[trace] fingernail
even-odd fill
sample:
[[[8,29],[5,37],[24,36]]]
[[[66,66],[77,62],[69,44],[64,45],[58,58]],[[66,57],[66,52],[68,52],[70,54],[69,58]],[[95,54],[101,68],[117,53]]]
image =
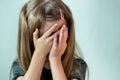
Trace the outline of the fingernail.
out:
[[[36,31],[38,31],[37,27],[35,30]]]
[[[63,25],[63,29],[64,28],[67,26]]]
[[[54,25],[57,26],[59,24],[57,23]]]
[[[68,30],[68,28],[69,27],[65,26],[65,30]]]

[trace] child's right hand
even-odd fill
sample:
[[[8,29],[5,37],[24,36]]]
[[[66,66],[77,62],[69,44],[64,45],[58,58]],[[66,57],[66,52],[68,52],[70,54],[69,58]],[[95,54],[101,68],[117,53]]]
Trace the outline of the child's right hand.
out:
[[[46,57],[50,50],[52,46],[54,36],[55,35],[51,33],[55,32],[56,28],[58,25],[57,23],[54,25],[46,32],[39,38],[38,35],[39,31],[40,30],[36,29],[33,34],[33,39],[35,48],[34,52],[41,54],[39,55],[41,56],[45,56]],[[51,34],[52,34],[52,35],[51,36]]]

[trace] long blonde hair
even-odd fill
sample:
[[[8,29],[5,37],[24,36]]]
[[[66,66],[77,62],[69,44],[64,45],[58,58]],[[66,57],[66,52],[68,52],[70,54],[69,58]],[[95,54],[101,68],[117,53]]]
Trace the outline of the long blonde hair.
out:
[[[18,40],[18,49],[17,47],[18,55],[18,60],[21,66],[25,72],[26,72],[30,64],[31,60],[34,50],[33,37],[33,33],[36,27],[37,28],[40,30],[42,26],[44,23],[44,21],[48,20],[52,21],[60,19],[60,13],[59,8],[63,10],[62,11],[64,15],[65,19],[67,23],[68,29],[68,38],[67,43],[68,43],[67,47],[65,51],[65,53],[62,57],[62,62],[65,73],[67,77],[68,78],[69,78],[72,70],[73,60],[74,56],[75,42],[75,41],[74,24],[72,14],[70,10],[67,6],[68,5],[64,4],[61,0],[30,0],[24,5],[20,13],[19,22]],[[39,35],[40,37],[40,34]]]

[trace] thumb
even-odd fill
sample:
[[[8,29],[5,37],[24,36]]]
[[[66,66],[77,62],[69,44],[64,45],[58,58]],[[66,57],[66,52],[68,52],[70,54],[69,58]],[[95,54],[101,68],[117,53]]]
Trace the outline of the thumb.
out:
[[[36,28],[33,34],[33,38],[34,44],[35,42],[38,38],[38,36],[39,30]]]

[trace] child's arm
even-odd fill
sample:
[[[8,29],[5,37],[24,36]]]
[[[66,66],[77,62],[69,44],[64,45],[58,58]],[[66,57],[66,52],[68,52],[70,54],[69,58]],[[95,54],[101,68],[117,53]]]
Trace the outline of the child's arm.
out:
[[[66,75],[65,77],[65,73],[62,65],[61,60],[53,59],[51,59],[50,62],[52,72],[53,80],[67,80]]]
[[[53,80],[67,80],[67,78],[65,74],[61,60],[61,57],[64,53],[67,46],[67,41],[66,43],[68,35],[68,30],[66,26],[64,25],[63,25],[59,32],[55,34],[53,42],[53,45],[51,50],[49,54],[50,67],[51,67],[52,74]]]
[[[55,32],[57,26],[58,28],[58,25],[56,24],[54,25],[46,32],[45,33],[44,35],[39,38],[38,35],[39,31],[37,28],[33,34],[33,38],[34,42],[35,50],[33,54],[33,56],[29,67],[26,73],[23,77],[21,76],[20,78],[19,76],[17,80],[40,80],[42,71],[45,61],[46,57],[50,50],[52,46],[52,44],[53,40],[52,42],[54,35],[55,34],[51,35],[54,31]]]
[[[34,52],[34,54],[32,58],[31,63],[28,69],[28,70],[24,76],[18,77],[18,79],[16,80],[40,80],[40,76],[42,72],[43,67],[45,60],[45,56],[44,55],[42,56],[38,55],[40,54],[36,52]]]

